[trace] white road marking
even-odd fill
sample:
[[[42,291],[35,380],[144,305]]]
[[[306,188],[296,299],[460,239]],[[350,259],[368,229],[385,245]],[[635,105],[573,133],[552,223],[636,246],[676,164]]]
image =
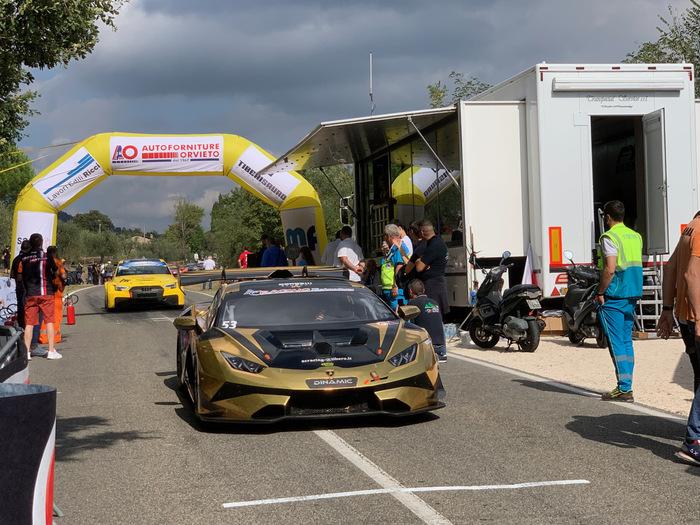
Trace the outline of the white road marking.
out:
[[[504,366],[457,354],[453,348],[449,355],[452,358],[493,369],[535,382],[546,384],[567,391],[579,394],[583,396],[599,398],[601,394],[596,392],[528,373]],[[676,415],[634,403],[622,402],[605,402],[621,405],[630,410],[644,414],[676,421],[686,421],[686,419]]]
[[[513,484],[493,485],[453,486],[411,487],[373,489],[302,496],[262,499],[225,503],[223,508],[233,508],[309,501],[359,496],[386,494],[432,492],[467,491],[514,490],[553,486],[576,485],[590,484],[589,480],[556,480],[552,481],[530,482]]]
[[[405,491],[405,487],[335,433],[329,430],[315,430],[315,434],[341,455],[378,484],[386,493],[390,494],[426,524],[445,525],[451,525],[451,522],[428,504],[410,491]]]

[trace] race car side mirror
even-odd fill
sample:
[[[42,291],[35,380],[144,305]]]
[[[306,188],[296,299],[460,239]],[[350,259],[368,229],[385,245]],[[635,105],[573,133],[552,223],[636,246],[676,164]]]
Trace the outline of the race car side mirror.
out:
[[[420,310],[417,306],[409,305],[403,305],[398,308],[398,313],[401,318],[408,321],[417,317],[420,315]]]
[[[191,316],[181,316],[174,319],[173,323],[176,328],[180,330],[193,330],[196,325],[196,319]]]

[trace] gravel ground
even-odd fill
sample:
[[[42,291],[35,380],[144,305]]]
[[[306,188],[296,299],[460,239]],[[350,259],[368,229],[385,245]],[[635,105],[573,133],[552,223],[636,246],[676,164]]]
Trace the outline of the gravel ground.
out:
[[[599,348],[589,342],[580,347],[572,345],[565,337],[543,337],[539,348],[533,353],[507,350],[503,339],[495,348],[487,350],[480,349],[470,342],[466,344],[458,342],[449,345],[450,350],[463,355],[599,392],[608,391],[615,386],[614,369],[608,350]],[[667,340],[642,340],[634,342],[635,358],[634,396],[636,402],[687,417],[693,395],[693,374],[681,339]]]

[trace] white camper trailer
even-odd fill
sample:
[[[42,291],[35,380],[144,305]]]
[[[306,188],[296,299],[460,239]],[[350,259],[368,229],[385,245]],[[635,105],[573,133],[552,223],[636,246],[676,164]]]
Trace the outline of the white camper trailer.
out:
[[[322,123],[286,154],[266,168],[265,172],[352,163],[355,171],[355,194],[346,202],[357,237],[367,254],[375,251],[385,223],[397,217],[406,222],[426,216],[436,223],[451,249],[448,276],[450,301],[453,306],[468,306],[473,280],[480,277],[468,264],[467,250],[475,251],[483,266],[495,262],[506,248],[520,264],[511,272],[510,280],[520,282],[529,246],[533,250],[535,275],[546,296],[560,295],[566,288],[564,250],[571,250],[577,263],[594,263],[593,253],[600,231],[597,210],[608,200],[617,199],[625,202],[628,223],[643,235],[648,261],[661,262],[676,242],[681,228],[699,208],[697,159],[700,154],[695,125],[700,117],[700,103],[694,102],[694,70],[688,64],[540,64],[453,107]]]

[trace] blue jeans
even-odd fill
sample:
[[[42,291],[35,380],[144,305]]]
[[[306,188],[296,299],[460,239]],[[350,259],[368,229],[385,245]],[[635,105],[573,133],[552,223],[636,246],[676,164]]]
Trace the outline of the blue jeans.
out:
[[[617,386],[620,391],[627,392],[632,390],[634,363],[634,353],[632,339],[632,333],[634,325],[636,299],[606,299],[604,304],[598,311],[601,325],[609,340],[609,347],[617,378]]]

